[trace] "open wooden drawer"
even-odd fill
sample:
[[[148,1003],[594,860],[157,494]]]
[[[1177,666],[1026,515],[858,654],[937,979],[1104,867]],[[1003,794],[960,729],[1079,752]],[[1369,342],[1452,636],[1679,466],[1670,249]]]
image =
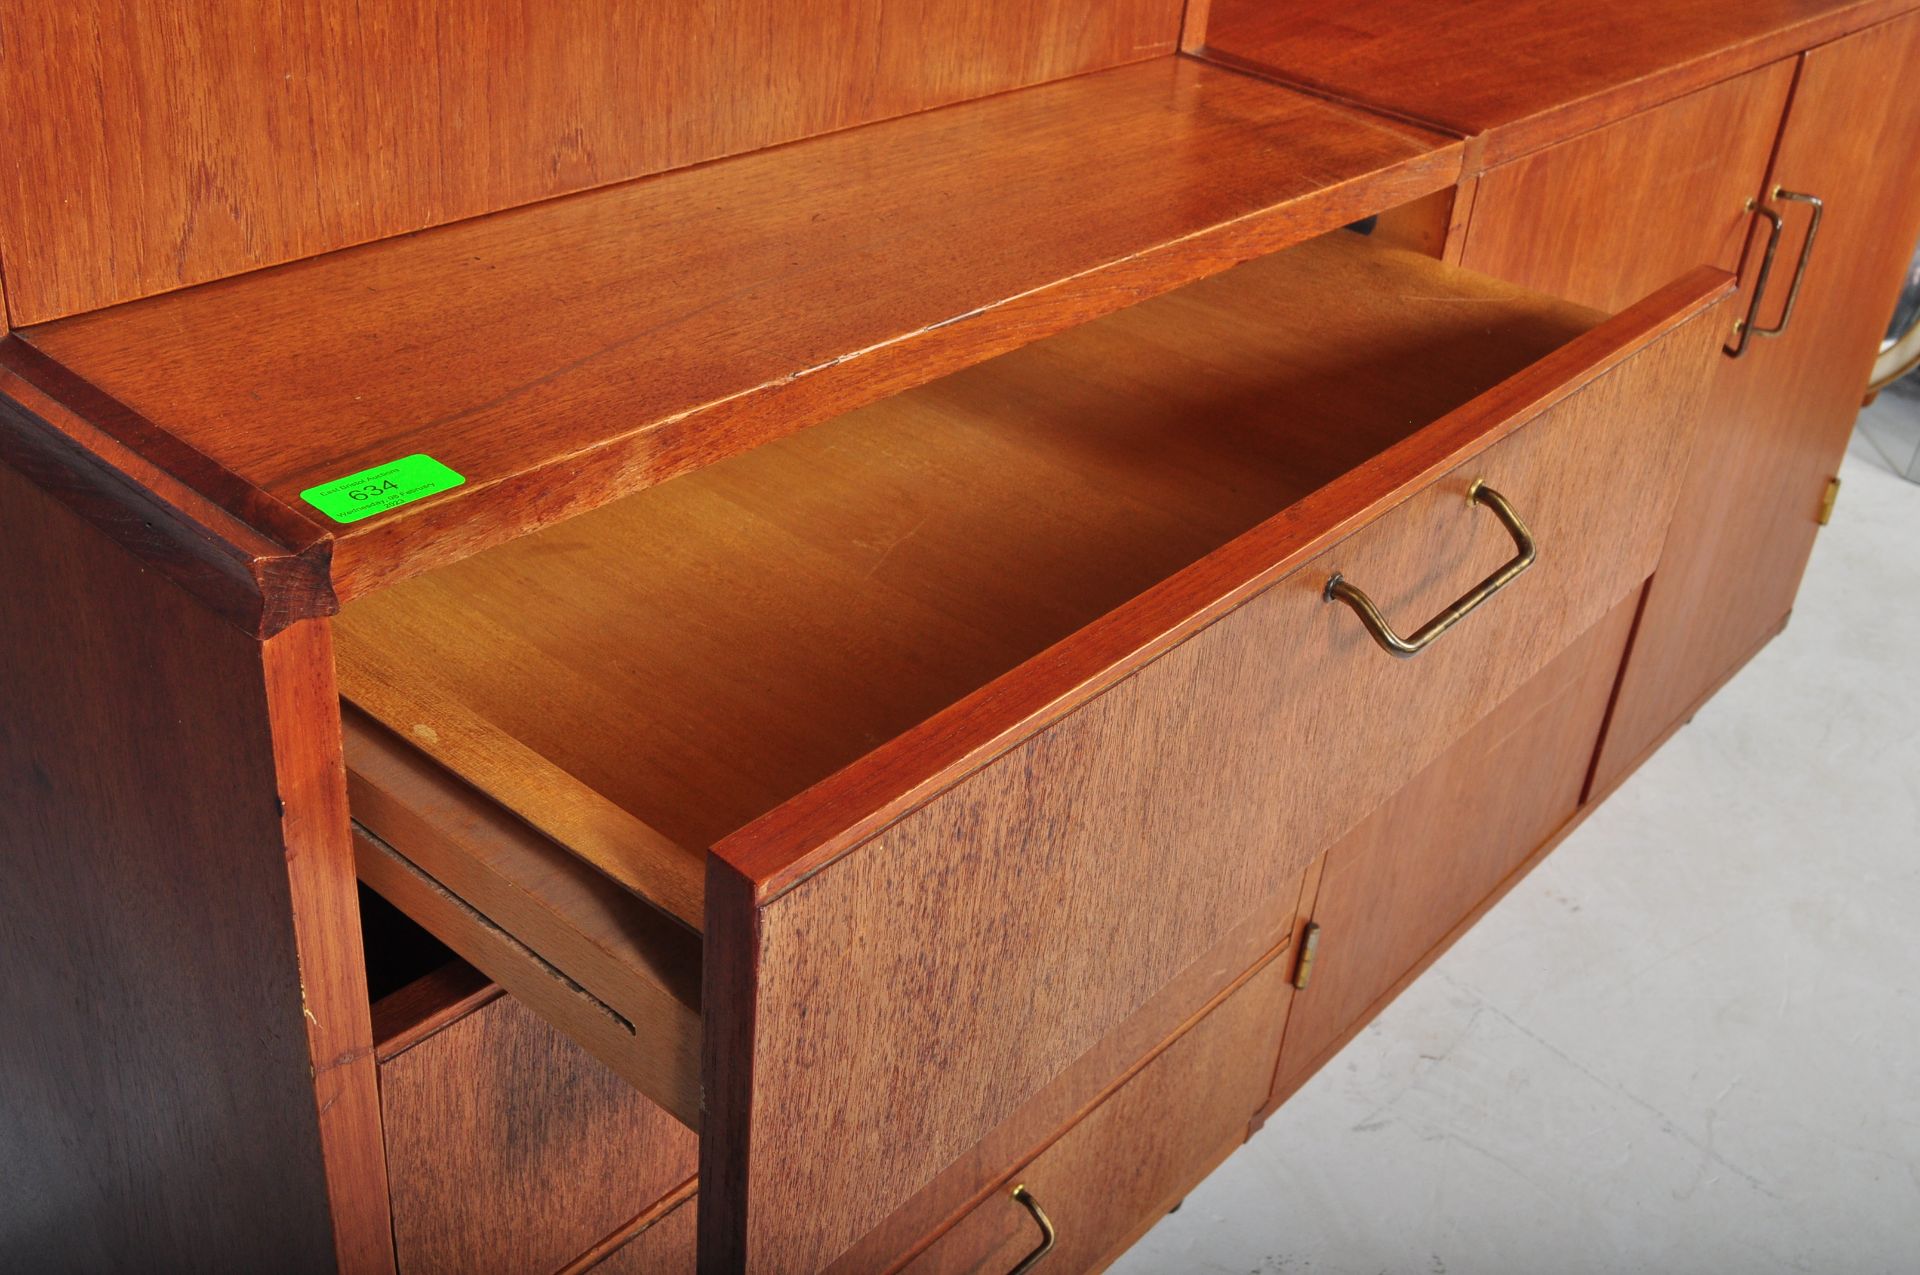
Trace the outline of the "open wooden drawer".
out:
[[[1659,551],[1715,326],[1697,320],[1731,282],[1704,270],[1609,320],[1341,232],[1232,270],[349,604],[335,628],[364,878],[700,1133],[703,1261],[781,1271],[822,1267],[1116,1025],[1647,577]],[[1327,588],[1336,575],[1365,590],[1405,633],[1508,563],[1529,533],[1538,557],[1415,659],[1393,659]],[[1475,488],[1504,496],[1525,532]]]

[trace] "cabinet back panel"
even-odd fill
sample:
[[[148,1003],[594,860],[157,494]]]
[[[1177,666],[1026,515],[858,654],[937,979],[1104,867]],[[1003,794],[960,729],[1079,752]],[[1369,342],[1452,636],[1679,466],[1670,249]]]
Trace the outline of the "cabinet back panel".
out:
[[[11,156],[0,178],[0,247],[10,320],[18,326],[645,174],[1171,52],[1178,40],[1181,0],[668,0],[640,5],[613,0],[477,0],[456,6],[275,0],[184,6],[161,0],[19,0],[0,9],[0,118]]]

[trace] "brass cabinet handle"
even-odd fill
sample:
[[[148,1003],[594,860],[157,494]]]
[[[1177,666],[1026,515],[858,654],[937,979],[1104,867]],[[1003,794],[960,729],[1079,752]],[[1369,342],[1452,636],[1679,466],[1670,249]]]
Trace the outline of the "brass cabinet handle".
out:
[[[1051,1220],[1025,1185],[1021,1184],[1014,1187],[1011,1193],[1013,1199],[1024,1207],[1037,1225],[1041,1234],[1041,1242],[1012,1269],[1009,1275],[1024,1275],[1035,1268],[1054,1249],[1056,1241],[1056,1230]]]
[[[1784,219],[1775,211],[1748,199],[1747,210],[1768,220],[1770,228],[1767,244],[1745,316],[1735,324],[1736,341],[1723,349],[1731,357],[1737,358],[1745,353],[1752,335],[1775,337],[1785,332],[1794,312],[1808,269],[1824,213],[1824,203],[1819,197],[1802,192],[1790,191],[1776,185],[1770,193],[1770,199],[1807,203],[1812,211],[1807,231],[1779,322],[1771,327],[1760,326],[1757,321],[1784,227]]]
[[[1784,228],[1784,220],[1777,212],[1762,206],[1750,197],[1745,204],[1749,213],[1765,218],[1770,224],[1768,240],[1750,298],[1746,315],[1735,323],[1735,343],[1723,347],[1723,352],[1733,358],[1739,358],[1745,353],[1751,336],[1755,328],[1755,321],[1767,287]]]
[[[1785,332],[1791,319],[1804,282],[1824,213],[1824,202],[1811,194],[1786,190],[1776,185],[1771,192],[1774,199],[1807,203],[1811,208],[1811,216],[1803,245],[1779,322],[1773,327],[1754,327],[1755,335],[1774,337]]]
[[[1397,658],[1411,658],[1531,567],[1537,558],[1536,545],[1527,527],[1506,499],[1477,479],[1467,493],[1469,502],[1488,506],[1510,534],[1517,549],[1516,556],[1405,639],[1397,634],[1369,596],[1335,572],[1325,587],[1323,596],[1327,601],[1340,600],[1357,614],[1371,636],[1385,650]]]

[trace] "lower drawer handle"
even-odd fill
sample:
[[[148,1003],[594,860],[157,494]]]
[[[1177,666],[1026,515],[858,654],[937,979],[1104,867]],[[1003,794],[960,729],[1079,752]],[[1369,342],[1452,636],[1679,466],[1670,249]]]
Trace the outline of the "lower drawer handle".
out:
[[[1516,556],[1408,637],[1400,638],[1369,596],[1336,573],[1329,580],[1322,595],[1327,601],[1340,600],[1352,609],[1377,643],[1396,658],[1408,658],[1418,653],[1533,565],[1537,557],[1535,542],[1520,516],[1498,492],[1476,479],[1468,494],[1469,502],[1488,506],[1513,538],[1517,551]]]
[[[1013,1199],[1024,1207],[1037,1225],[1041,1234],[1041,1240],[1038,1246],[1023,1258],[1008,1275],[1021,1275],[1034,1269],[1054,1249],[1056,1241],[1056,1230],[1051,1220],[1026,1186],[1022,1184],[1014,1187],[1011,1193]]]

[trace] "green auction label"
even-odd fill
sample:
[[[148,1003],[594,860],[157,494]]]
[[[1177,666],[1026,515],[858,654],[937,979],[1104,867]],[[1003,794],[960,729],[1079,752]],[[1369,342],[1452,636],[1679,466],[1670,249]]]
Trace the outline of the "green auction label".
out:
[[[415,454],[304,490],[300,497],[338,523],[352,523],[462,485],[467,480],[460,474],[426,454]]]

